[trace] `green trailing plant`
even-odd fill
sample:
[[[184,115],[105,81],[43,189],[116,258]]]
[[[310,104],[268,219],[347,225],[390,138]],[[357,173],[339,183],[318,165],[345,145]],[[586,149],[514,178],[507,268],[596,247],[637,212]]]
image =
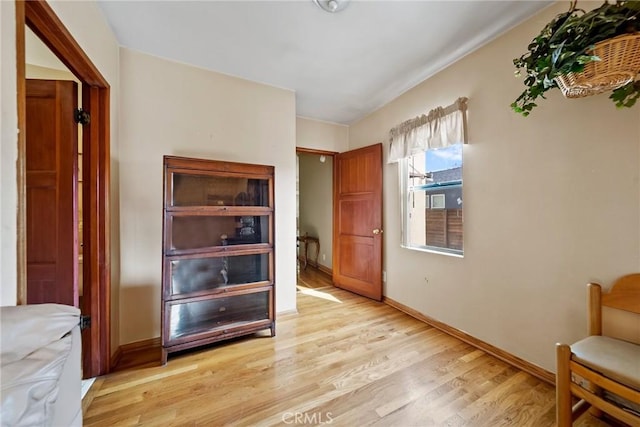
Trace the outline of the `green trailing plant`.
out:
[[[623,34],[637,32],[640,28],[640,1],[618,1],[614,4],[606,2],[601,6],[588,12],[576,8],[576,2],[572,0],[570,10],[558,15],[544,27],[528,46],[528,52],[513,61],[517,69],[516,76],[525,75],[524,83],[528,88],[510,105],[515,112],[527,117],[536,105],[537,98],[545,98],[544,93],[558,86],[554,78],[572,72],[577,73],[584,70],[585,64],[601,59],[591,53],[596,43]],[[613,91],[610,97],[618,107],[632,107],[640,96],[640,83],[632,82]]]

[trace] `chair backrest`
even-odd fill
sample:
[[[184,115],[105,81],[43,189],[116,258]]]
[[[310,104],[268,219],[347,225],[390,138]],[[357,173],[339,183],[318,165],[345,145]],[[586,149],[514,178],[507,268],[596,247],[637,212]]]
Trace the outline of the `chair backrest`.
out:
[[[625,275],[616,281],[609,292],[603,293],[599,284],[592,283],[588,285],[589,291],[589,335],[605,335],[633,342],[640,343],[640,273]]]

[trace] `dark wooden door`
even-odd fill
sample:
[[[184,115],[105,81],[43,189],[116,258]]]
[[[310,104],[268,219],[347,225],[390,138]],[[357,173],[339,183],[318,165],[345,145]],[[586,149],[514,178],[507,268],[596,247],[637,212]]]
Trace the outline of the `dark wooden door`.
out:
[[[382,143],[335,155],[334,166],[334,224],[333,281],[336,286],[379,301],[382,296]]]
[[[26,85],[26,181],[27,303],[58,303],[79,306],[77,281],[78,273],[77,188],[78,134],[74,113],[77,103],[77,84],[71,81],[27,80]]]

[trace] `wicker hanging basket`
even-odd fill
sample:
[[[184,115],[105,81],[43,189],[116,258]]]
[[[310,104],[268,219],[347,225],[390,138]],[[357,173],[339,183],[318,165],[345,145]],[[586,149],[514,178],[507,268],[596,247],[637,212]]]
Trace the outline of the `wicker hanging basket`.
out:
[[[579,73],[569,73],[555,78],[556,81],[564,96],[568,98],[576,98],[590,96],[619,88],[634,80],[640,71],[640,33],[635,33],[618,36],[595,44],[592,54],[597,56],[602,60],[591,62],[585,65],[584,71]]]

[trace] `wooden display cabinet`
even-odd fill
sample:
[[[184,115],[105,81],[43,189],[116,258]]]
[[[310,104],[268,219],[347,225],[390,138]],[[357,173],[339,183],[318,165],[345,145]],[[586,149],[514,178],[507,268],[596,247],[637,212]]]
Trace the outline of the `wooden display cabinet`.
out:
[[[268,166],[166,156],[164,161],[163,259],[162,274],[162,363],[165,364],[170,353],[268,329],[275,335],[274,284],[274,198],[273,185],[274,167]]]

